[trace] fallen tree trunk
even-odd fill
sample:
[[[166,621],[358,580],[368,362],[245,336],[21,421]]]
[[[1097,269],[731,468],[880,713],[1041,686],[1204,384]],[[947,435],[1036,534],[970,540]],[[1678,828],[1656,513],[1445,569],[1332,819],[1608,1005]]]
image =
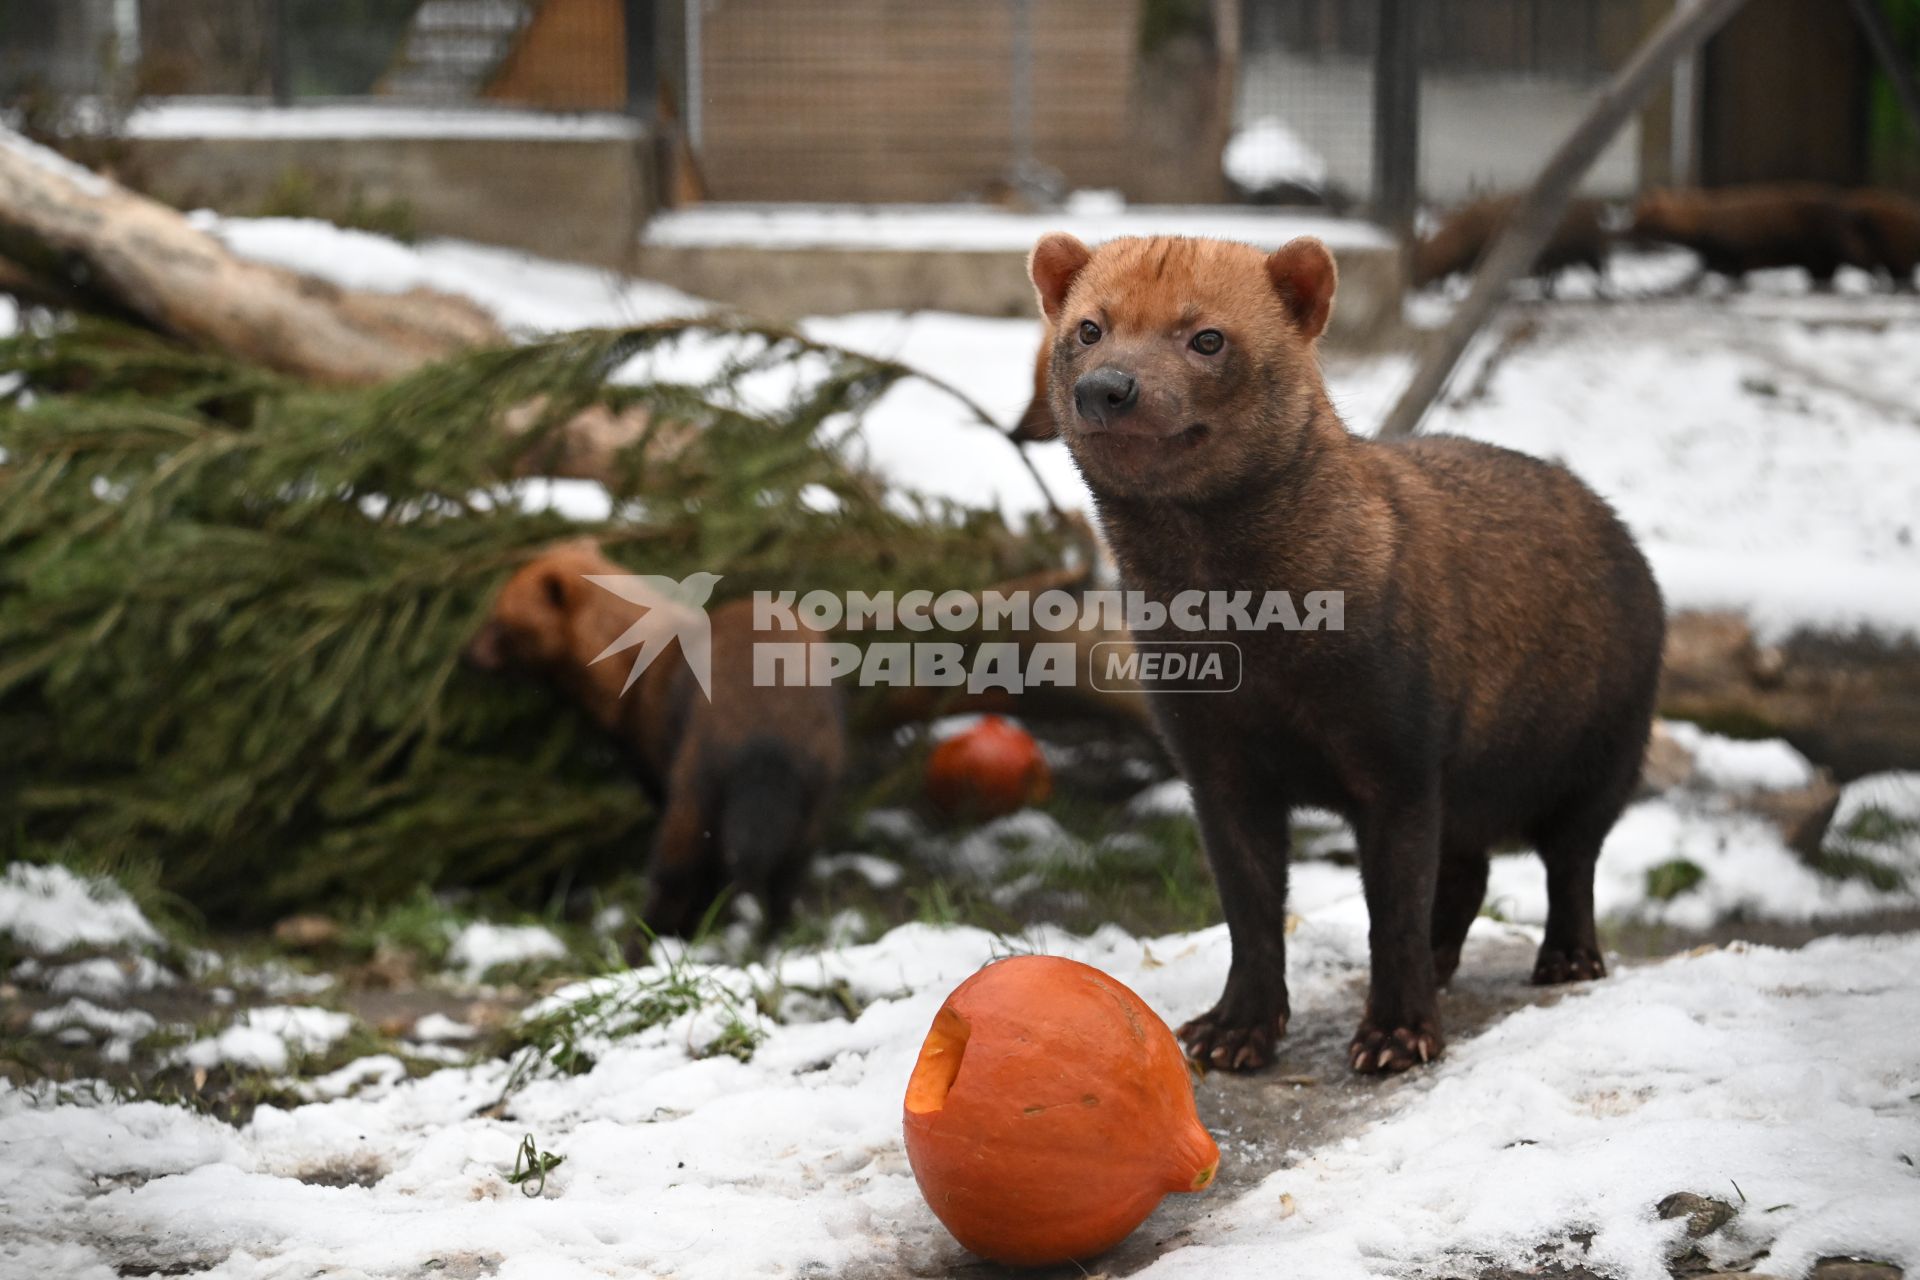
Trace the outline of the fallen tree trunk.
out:
[[[240,258],[177,211],[73,164],[12,131],[0,127],[0,253],[23,296],[95,298],[162,332],[204,348],[217,349],[282,372],[333,384],[371,384],[468,349],[507,340],[490,316],[470,301],[420,289],[392,295],[349,290],[281,268]]]
[[[1729,613],[1682,613],[1670,619],[1661,702],[1663,715],[1695,721],[1710,729],[1740,737],[1780,737],[1843,781],[1883,770],[1920,768],[1920,645],[1868,636],[1845,637],[1800,633],[1775,646],[1758,642],[1745,618]]]

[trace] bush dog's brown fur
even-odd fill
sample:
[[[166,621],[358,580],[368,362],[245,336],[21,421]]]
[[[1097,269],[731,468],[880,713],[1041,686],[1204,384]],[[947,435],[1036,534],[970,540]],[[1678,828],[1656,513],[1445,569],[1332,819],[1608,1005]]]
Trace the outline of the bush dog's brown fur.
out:
[[[1705,269],[1740,284],[1748,272],[1769,268],[1803,267],[1818,287],[1827,288],[1840,265],[1871,266],[1873,257],[1856,214],[1844,206],[1831,189],[1808,183],[1729,187],[1706,190],[1665,190],[1646,193],[1636,205],[1632,234],[1637,239],[1674,243],[1697,253]]]
[[[1416,245],[1413,256],[1412,282],[1416,289],[1473,269],[1503,228],[1518,203],[1518,196],[1506,195],[1477,200],[1449,213],[1440,226]],[[1536,258],[1531,273],[1550,281],[1556,273],[1571,266],[1585,266],[1603,280],[1611,237],[1604,224],[1602,202],[1591,199],[1577,199],[1570,202],[1547,245]]]
[[[1450,977],[1485,891],[1488,848],[1513,837],[1532,841],[1547,865],[1550,912],[1533,980],[1551,984],[1603,974],[1591,903],[1595,856],[1636,782],[1651,720],[1664,628],[1661,599],[1645,561],[1608,507],[1564,469],[1500,448],[1447,436],[1380,444],[1350,436],[1329,402],[1313,346],[1331,315],[1336,266],[1320,241],[1300,238],[1269,255],[1243,245],[1184,238],[1119,239],[1094,250],[1058,233],[1040,240],[1029,267],[1053,335],[1050,371],[1052,413],[1091,489],[1126,586],[1166,603],[1179,591],[1343,591],[1344,630],[1203,633],[1166,628],[1145,639],[1238,641],[1245,657],[1236,693],[1165,693],[1151,698],[1157,723],[1197,799],[1199,823],[1232,937],[1233,959],[1220,1002],[1179,1032],[1196,1059],[1239,1070],[1268,1063],[1289,1019],[1284,940],[1290,806],[1321,805],[1342,812],[1355,827],[1371,924],[1371,992],[1349,1054],[1356,1070],[1393,1072],[1430,1059],[1442,1049],[1436,986]],[[1195,348],[1209,330],[1225,339],[1216,355]]]
[[[1854,214],[1869,260],[1861,264],[1871,270],[1887,273],[1895,289],[1910,290],[1916,288],[1915,271],[1920,268],[1920,201],[1891,191],[1868,189],[1846,193],[1841,202]]]
[[[1052,353],[1052,336],[1049,330],[1043,330],[1036,358],[1031,399],[1011,434],[1011,438],[1020,442],[1035,442],[1055,439],[1059,435],[1052,418],[1048,384]]]
[[[824,638],[808,630],[755,633],[750,601],[738,600],[711,608],[711,702],[703,694],[676,641],[651,661],[629,692],[622,693],[636,650],[595,663],[594,659],[649,610],[587,580],[587,575],[628,575],[590,540],[557,545],[539,554],[510,578],[466,652],[469,662],[484,669],[510,668],[550,679],[628,748],[639,778],[660,808],[652,855],[646,925],[657,934],[687,936],[695,930],[729,881],[759,900],[769,934],[784,925],[840,776],[845,752],[842,695],[833,687],[755,686],[753,664],[754,641],[813,642]]]

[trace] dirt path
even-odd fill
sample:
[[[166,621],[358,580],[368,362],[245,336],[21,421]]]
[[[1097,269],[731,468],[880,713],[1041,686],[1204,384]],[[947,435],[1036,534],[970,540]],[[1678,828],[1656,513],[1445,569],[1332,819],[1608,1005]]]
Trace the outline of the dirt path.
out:
[[[1357,1133],[1385,1113],[1401,1090],[1418,1085],[1418,1077],[1357,1077],[1346,1065],[1346,1048],[1365,993],[1358,978],[1340,1001],[1298,1011],[1274,1068],[1250,1076],[1211,1073],[1196,1087],[1201,1118],[1222,1144],[1221,1172],[1206,1194],[1170,1196],[1153,1216],[1121,1246],[1098,1259],[1099,1274],[1118,1277],[1139,1271],[1161,1255],[1181,1247],[1213,1217],[1276,1171],[1288,1168],[1311,1153]],[[1443,997],[1443,1018],[1451,1044],[1468,1040],[1519,1007],[1561,999],[1562,989],[1539,989],[1527,984],[1535,953],[1531,941],[1513,938],[1473,944],[1453,986]],[[913,1275],[1040,1280],[1085,1280],[1088,1270],[1075,1264],[1019,1271],[979,1260]]]
[[[1251,1077],[1211,1073],[1196,1088],[1201,1118],[1220,1141],[1223,1155],[1219,1179],[1207,1194],[1170,1196],[1147,1222],[1119,1247],[1098,1260],[1099,1274],[1118,1277],[1141,1271],[1161,1255],[1184,1246],[1213,1217],[1276,1172],[1294,1166],[1314,1152],[1359,1133],[1388,1112],[1401,1091],[1421,1085],[1420,1074],[1385,1079],[1357,1076],[1346,1067],[1345,1050],[1364,992],[1357,978],[1344,1004],[1305,1011],[1293,1021],[1278,1064]],[[1450,1044],[1458,1047],[1521,1007],[1554,1003],[1576,988],[1535,988],[1528,981],[1534,958],[1534,943],[1518,937],[1473,943],[1452,987],[1443,994],[1442,1016]],[[1722,945],[1737,940],[1772,946],[1798,947],[1824,935],[1920,931],[1920,911],[1902,911],[1816,924],[1724,923],[1704,933],[1634,926],[1609,930],[1608,944],[1620,967],[1651,962],[1704,945]],[[1028,1277],[1032,1280],[1083,1280],[1090,1272],[1075,1264],[1035,1270],[1015,1270],[977,1261],[929,1274],[975,1278]],[[1575,1270],[1557,1273],[1572,1276],[1591,1274]]]

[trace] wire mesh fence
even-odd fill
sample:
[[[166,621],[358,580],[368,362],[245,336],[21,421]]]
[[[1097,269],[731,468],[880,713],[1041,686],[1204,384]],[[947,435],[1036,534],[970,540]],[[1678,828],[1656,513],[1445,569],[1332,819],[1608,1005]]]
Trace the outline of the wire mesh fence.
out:
[[[1043,203],[1073,189],[1113,189],[1132,201],[1208,202],[1239,199],[1364,211],[1376,205],[1376,86],[1383,0],[0,0],[0,106],[28,94],[214,97],[655,113],[687,142],[709,199]],[[1646,29],[1648,0],[1393,0],[1413,24],[1419,66],[1417,189],[1427,203],[1446,203],[1525,182]],[[1635,122],[1605,152],[1588,185],[1620,195],[1639,186],[1648,154]],[[1789,7],[1815,25],[1825,20],[1803,0],[1755,0],[1749,28],[1765,40]],[[1884,108],[1873,114],[1875,156],[1911,157],[1902,122]],[[1885,0],[1903,40],[1920,30],[1920,0]],[[1745,109],[1711,114],[1750,141]],[[1700,144],[1727,153],[1735,143],[1703,135]],[[1676,115],[1676,137],[1699,123]]]
[[[1430,200],[1451,201],[1481,190],[1510,188],[1526,180],[1578,117],[1593,93],[1632,48],[1645,14],[1639,0],[1429,0],[1408,8],[1418,23],[1420,190]],[[1289,198],[1301,184],[1319,186],[1334,205],[1365,204],[1373,195],[1375,59],[1380,37],[1378,0],[1245,0],[1236,109],[1237,149],[1228,159],[1238,185],[1258,196]],[[1625,192],[1635,185],[1637,138],[1631,130],[1611,148],[1592,181],[1601,188]]]
[[[120,86],[147,96],[251,96],[301,100],[371,97],[409,104],[516,103],[566,111],[625,108],[626,27],[623,0],[0,0],[0,93],[15,95],[29,88],[77,94]]]

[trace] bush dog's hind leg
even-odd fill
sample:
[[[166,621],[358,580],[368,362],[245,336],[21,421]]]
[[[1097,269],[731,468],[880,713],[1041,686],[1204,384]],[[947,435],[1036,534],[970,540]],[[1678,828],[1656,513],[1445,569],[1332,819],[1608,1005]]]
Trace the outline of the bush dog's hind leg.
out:
[[[1547,877],[1548,912],[1544,935],[1531,980],[1537,986],[1604,978],[1606,969],[1597,935],[1594,902],[1595,868],[1605,833],[1614,820],[1611,814],[1602,822],[1588,817],[1542,834],[1538,842]]]
[[[1612,761],[1604,780],[1532,834],[1546,871],[1548,902],[1547,923],[1531,981],[1538,986],[1602,978],[1607,974],[1595,922],[1594,885],[1596,864],[1606,837],[1630,799],[1640,776],[1646,737],[1636,728],[1622,731],[1607,752]]]
[[[1232,954],[1226,987],[1213,1009],[1180,1027],[1178,1035],[1189,1056],[1204,1065],[1231,1070],[1252,1070],[1271,1063],[1276,1041],[1284,1034],[1291,1014],[1285,976],[1285,905],[1290,844],[1289,806],[1270,779],[1254,777],[1245,767],[1218,756],[1185,773],[1193,779],[1204,846],[1230,933]]]
[[[692,937],[720,889],[720,867],[712,846],[713,834],[705,808],[688,788],[676,786],[669,796],[656,832],[650,867],[648,903],[644,914],[647,927],[659,936]]]
[[[1432,942],[1436,982],[1441,986],[1447,985],[1457,969],[1465,939],[1484,902],[1490,867],[1486,850],[1475,846],[1445,846],[1442,850],[1432,916]]]
[[[1432,940],[1432,922],[1440,858],[1441,802],[1438,776],[1421,786],[1385,790],[1358,825],[1361,869],[1370,922],[1371,985],[1365,1014],[1348,1050],[1353,1069],[1368,1073],[1399,1072],[1437,1057],[1444,1046],[1439,1026]]]

